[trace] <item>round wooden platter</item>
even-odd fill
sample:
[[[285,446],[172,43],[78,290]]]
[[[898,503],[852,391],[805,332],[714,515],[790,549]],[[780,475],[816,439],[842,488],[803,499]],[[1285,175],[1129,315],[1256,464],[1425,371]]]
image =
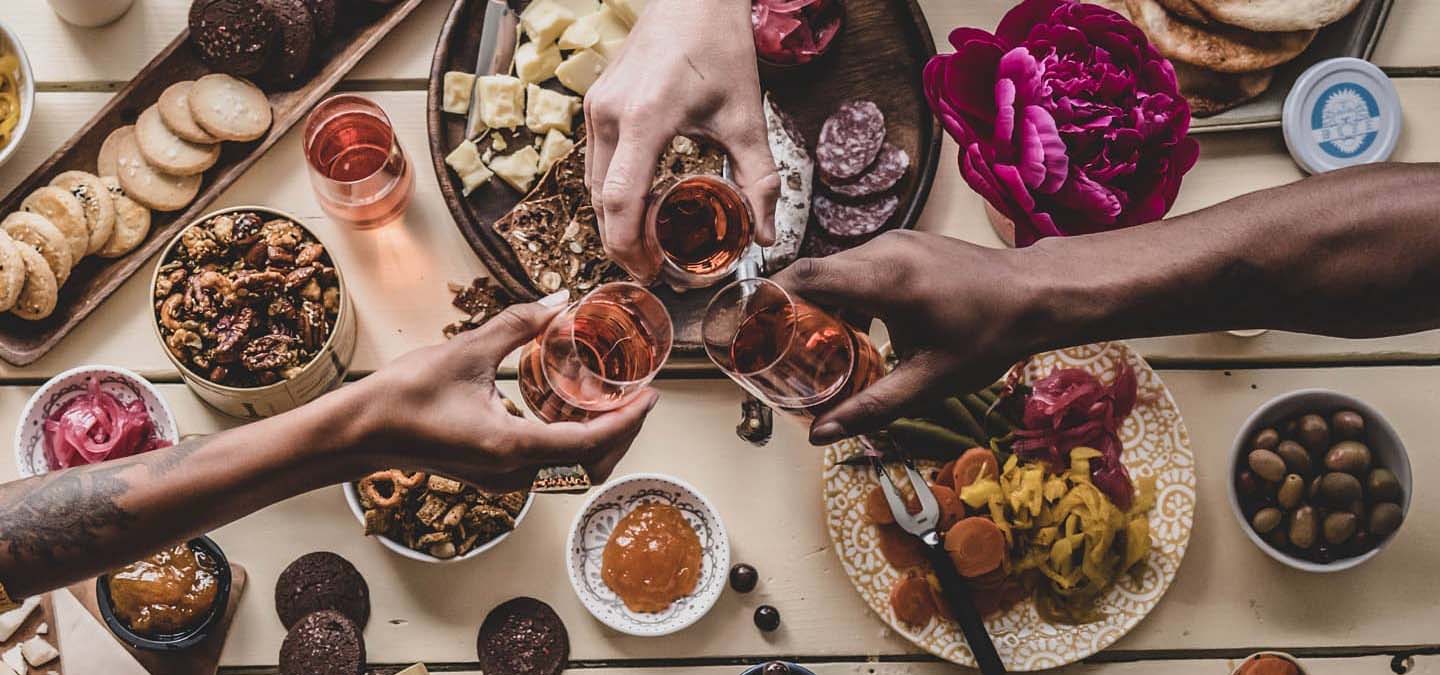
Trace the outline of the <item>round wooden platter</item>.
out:
[[[929,25],[915,0],[844,0],[845,24],[826,56],[810,65],[778,72],[762,71],[762,85],[782,108],[794,118],[812,150],[824,120],[842,103],[856,98],[874,101],[886,114],[888,141],[906,150],[915,161],[897,188],[901,206],[895,218],[897,227],[911,228],[919,218],[934,179],[940,156],[942,129],[930,111],[924,95],[921,75],[925,63],[936,51]],[[508,244],[492,230],[492,224],[516,205],[523,196],[504,182],[493,180],[463,197],[459,178],[444,164],[444,157],[464,139],[464,116],[441,111],[443,76],[448,71],[473,72],[482,27],[484,2],[456,0],[439,34],[433,57],[428,90],[427,115],[431,159],[443,196],[460,230],[497,282],[517,298],[528,301],[542,296],[524,274]],[[700,340],[700,319],[712,292],[703,290],[680,294],[656,287],[657,294],[666,302],[675,324],[674,354],[689,357],[703,356]]]

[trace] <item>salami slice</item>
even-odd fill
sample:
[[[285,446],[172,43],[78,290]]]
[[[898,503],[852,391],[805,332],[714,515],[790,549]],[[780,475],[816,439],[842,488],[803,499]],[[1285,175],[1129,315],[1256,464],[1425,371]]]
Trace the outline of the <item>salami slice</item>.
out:
[[[874,162],[884,142],[886,133],[884,113],[873,102],[862,100],[847,102],[827,119],[822,128],[816,147],[816,158],[821,171],[830,178],[840,180],[850,179],[859,175]]]
[[[829,233],[837,237],[850,238],[865,236],[881,230],[890,220],[898,209],[899,200],[897,196],[890,195],[871,201],[854,205],[837,202],[825,195],[815,195],[812,208],[818,223]]]
[[[866,197],[878,194],[890,189],[904,176],[910,165],[910,158],[906,151],[890,143],[885,143],[874,163],[863,173],[852,179],[843,181],[821,176],[831,191],[839,195],[852,198]]]
[[[848,250],[851,246],[845,242],[836,240],[816,228],[808,232],[801,249],[800,257],[811,258],[821,258]]]

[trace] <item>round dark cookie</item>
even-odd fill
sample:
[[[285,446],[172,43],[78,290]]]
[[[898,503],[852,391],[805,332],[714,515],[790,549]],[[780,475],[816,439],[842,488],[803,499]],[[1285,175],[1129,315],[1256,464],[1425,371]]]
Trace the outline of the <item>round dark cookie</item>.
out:
[[[279,671],[281,675],[363,675],[366,669],[366,656],[363,635],[352,621],[337,611],[323,610],[306,615],[290,629],[282,643],[279,658]]]
[[[335,610],[346,616],[357,626],[363,629],[367,624],[371,612],[368,586],[364,578],[348,560],[331,552],[320,551],[307,554],[290,563],[278,577],[275,589],[275,606],[282,624],[288,629],[308,614],[321,610]]]
[[[875,103],[865,100],[855,100],[844,104],[826,120],[820,132],[815,151],[817,163],[823,174],[833,179],[844,180],[856,177],[874,162],[881,149],[886,137],[885,115]]]
[[[263,70],[275,39],[276,20],[261,0],[193,0],[189,14],[190,40],[206,63],[217,70],[242,77],[250,77]]]
[[[316,22],[305,0],[262,0],[276,20],[276,39],[273,44],[265,79],[283,89],[290,89],[301,83],[309,73],[317,41]]]
[[[568,633],[562,621],[550,606],[542,601],[528,597],[518,597],[505,602],[491,610],[481,626],[477,640],[477,652],[482,671],[488,675],[557,675],[565,668],[569,653]]]
[[[338,0],[306,0],[307,5],[314,19],[317,39],[317,53],[319,49],[319,45],[324,43],[327,37],[332,35],[337,25],[338,17]]]
[[[812,203],[812,211],[821,227],[832,236],[843,238],[859,237],[875,233],[884,228],[894,215],[898,207],[898,197],[894,195],[883,196],[872,201],[856,204],[847,204],[836,201],[825,195],[816,195]]]
[[[821,179],[831,191],[839,195],[850,198],[860,198],[882,193],[894,187],[910,168],[910,157],[906,151],[890,143],[885,143],[879,155],[868,169],[857,177],[843,181],[834,179],[822,174]]]

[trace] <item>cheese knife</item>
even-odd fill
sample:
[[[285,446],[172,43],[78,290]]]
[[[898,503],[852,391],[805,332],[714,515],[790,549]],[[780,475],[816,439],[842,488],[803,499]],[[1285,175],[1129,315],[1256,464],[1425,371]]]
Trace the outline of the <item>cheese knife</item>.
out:
[[[519,16],[504,0],[485,0],[484,12],[475,70],[476,77],[508,73],[513,59],[518,40]],[[480,118],[479,86],[472,87],[469,111],[466,119],[465,138],[473,139],[486,129]]]

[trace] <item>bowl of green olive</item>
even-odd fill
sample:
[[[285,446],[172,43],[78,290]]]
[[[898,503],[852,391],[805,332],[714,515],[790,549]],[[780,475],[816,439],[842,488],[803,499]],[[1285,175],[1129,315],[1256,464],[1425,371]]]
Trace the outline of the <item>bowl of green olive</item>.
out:
[[[1396,535],[1408,513],[1412,491],[1412,473],[1406,450],[1396,431],[1377,410],[1354,397],[1328,390],[1308,389],[1286,393],[1264,404],[1250,416],[1237,435],[1230,465],[1230,504],[1248,537],[1269,556],[1291,567],[1308,572],[1333,572],[1353,568],[1376,556]]]

